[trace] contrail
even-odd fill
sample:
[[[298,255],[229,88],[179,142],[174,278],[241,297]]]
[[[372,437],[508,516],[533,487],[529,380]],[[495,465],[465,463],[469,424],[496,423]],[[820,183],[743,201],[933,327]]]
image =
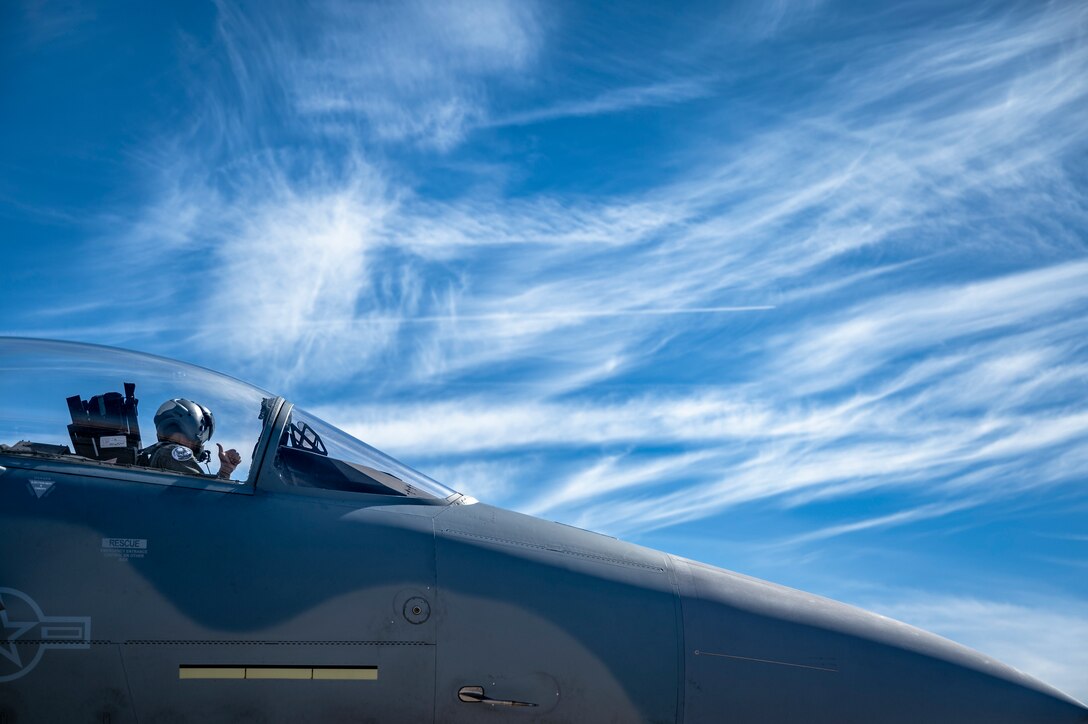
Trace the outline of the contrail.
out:
[[[561,320],[598,318],[738,313],[774,310],[776,306],[761,305],[757,306],[736,306],[615,310],[577,310],[546,312],[507,312],[480,314],[459,314],[412,316],[362,316],[340,319],[304,319],[300,322],[307,328],[315,328],[350,325],[383,324],[421,324],[447,322],[499,322],[526,319]],[[127,324],[72,327],[40,328],[32,330],[0,330],[0,336],[85,339],[121,333],[127,338],[135,334],[153,334],[182,329],[168,319],[142,325]],[[230,322],[203,322],[196,330],[185,328],[194,337],[238,329],[238,325]]]
[[[413,323],[455,321],[505,321],[519,319],[566,319],[616,317],[657,316],[735,313],[774,310],[775,306],[762,305],[754,306],[705,307],[620,310],[578,310],[547,312],[508,312],[481,314],[418,316],[420,317],[388,317],[362,318],[358,321],[385,321],[395,323]]]

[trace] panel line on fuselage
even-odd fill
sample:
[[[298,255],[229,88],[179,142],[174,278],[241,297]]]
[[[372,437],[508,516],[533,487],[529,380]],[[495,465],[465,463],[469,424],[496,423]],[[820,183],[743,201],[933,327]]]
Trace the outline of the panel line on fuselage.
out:
[[[755,662],[784,666],[809,669],[834,673],[839,673],[838,668],[833,668],[802,664],[772,660],[749,657],[720,653],[708,652],[699,650],[695,650],[693,655],[700,656],[708,656]]]

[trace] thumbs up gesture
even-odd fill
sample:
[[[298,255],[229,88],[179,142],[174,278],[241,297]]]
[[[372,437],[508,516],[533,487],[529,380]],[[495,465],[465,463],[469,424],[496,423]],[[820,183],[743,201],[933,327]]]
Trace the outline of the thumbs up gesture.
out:
[[[221,465],[218,475],[219,478],[229,478],[231,474],[241,462],[241,455],[233,448],[225,451],[222,445],[217,442],[219,460]]]

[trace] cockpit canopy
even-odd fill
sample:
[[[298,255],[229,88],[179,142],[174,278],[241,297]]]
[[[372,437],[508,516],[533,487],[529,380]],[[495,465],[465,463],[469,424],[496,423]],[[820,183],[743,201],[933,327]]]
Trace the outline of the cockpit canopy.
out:
[[[457,496],[455,492],[308,413],[284,403],[279,424],[272,423],[283,399],[233,378],[203,368],[155,356],[93,345],[33,339],[0,338],[0,453],[126,469],[139,468],[139,451],[157,443],[154,415],[162,402],[179,398],[196,402],[214,414],[214,433],[206,445],[211,461],[203,465],[209,478],[218,471],[217,443],[241,453],[242,462],[231,476],[233,481],[254,484],[255,457],[266,439],[275,449],[273,466],[279,478],[289,485],[307,488],[445,500]],[[176,477],[175,471],[162,475]]]

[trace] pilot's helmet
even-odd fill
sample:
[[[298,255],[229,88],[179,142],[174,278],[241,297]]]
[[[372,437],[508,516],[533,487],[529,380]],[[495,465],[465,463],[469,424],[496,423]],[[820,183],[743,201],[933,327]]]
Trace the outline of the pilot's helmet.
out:
[[[159,440],[165,440],[175,433],[180,433],[186,438],[202,446],[210,440],[214,431],[214,421],[211,411],[198,403],[182,398],[176,398],[165,402],[159,407],[154,417],[154,422]]]

